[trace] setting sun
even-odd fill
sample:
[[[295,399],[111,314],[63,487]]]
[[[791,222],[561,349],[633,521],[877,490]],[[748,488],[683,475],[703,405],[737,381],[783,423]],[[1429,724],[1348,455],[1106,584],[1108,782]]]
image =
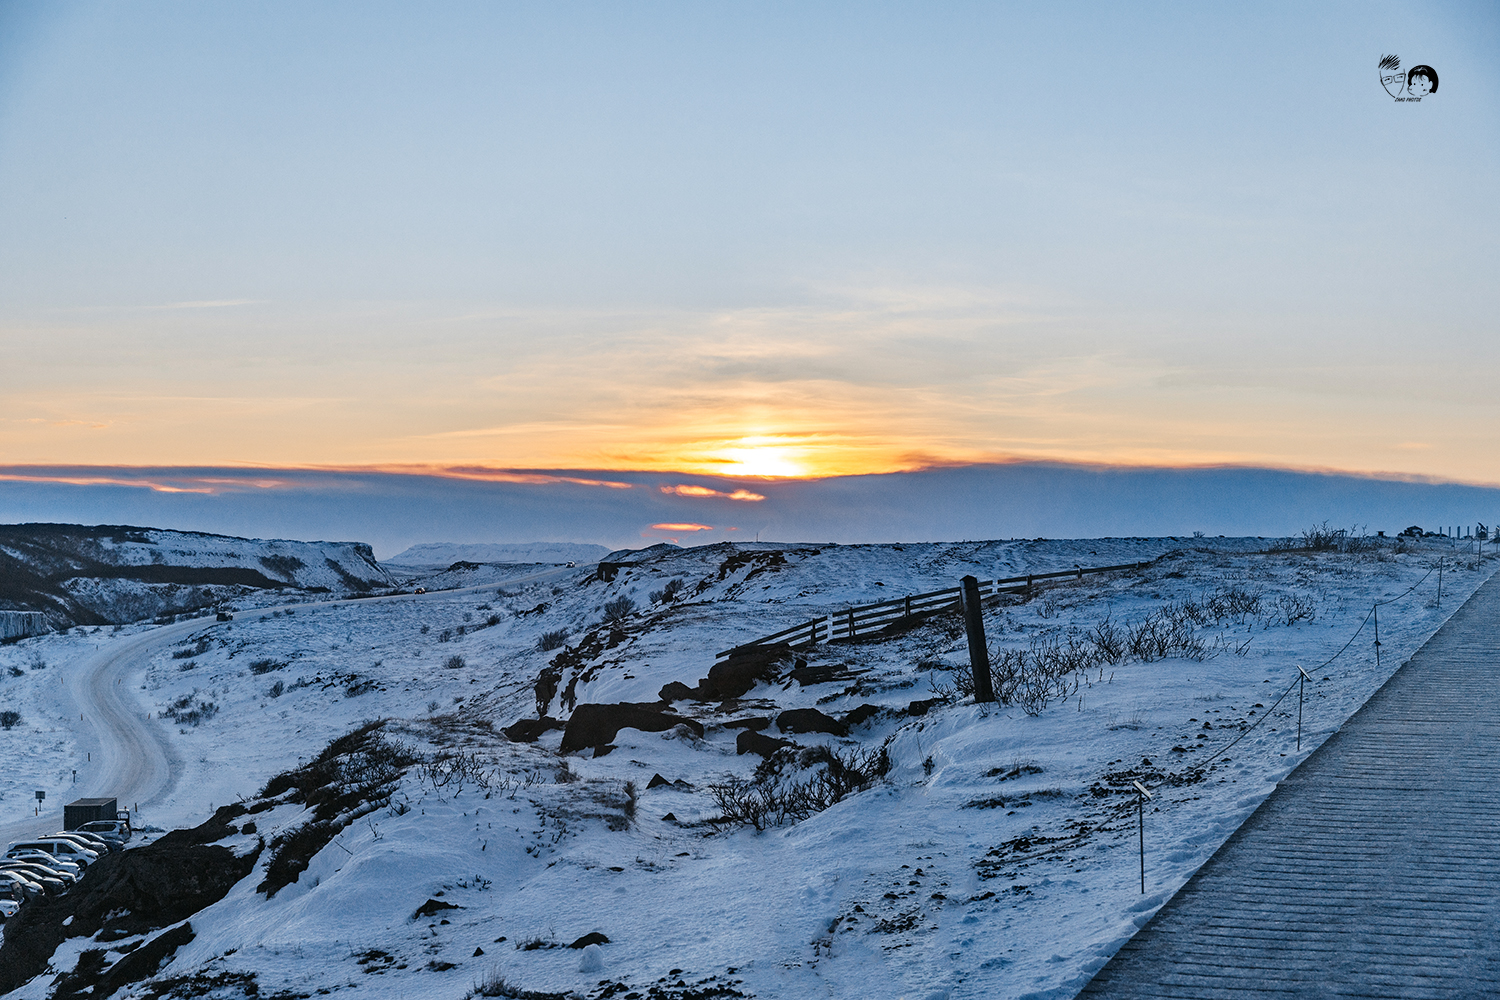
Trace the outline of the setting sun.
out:
[[[721,449],[714,455],[727,463],[720,474],[735,476],[777,477],[800,477],[810,475],[807,467],[801,460],[807,449],[773,445],[755,445],[751,446]]]

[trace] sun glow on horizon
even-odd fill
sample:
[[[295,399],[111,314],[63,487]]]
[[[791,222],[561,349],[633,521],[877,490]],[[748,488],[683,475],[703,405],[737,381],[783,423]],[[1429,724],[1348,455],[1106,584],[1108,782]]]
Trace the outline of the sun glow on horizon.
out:
[[[713,455],[725,463],[720,474],[727,476],[745,476],[775,478],[803,478],[814,474],[809,470],[806,460],[806,449],[783,446],[751,444],[745,447],[728,448],[719,450]]]

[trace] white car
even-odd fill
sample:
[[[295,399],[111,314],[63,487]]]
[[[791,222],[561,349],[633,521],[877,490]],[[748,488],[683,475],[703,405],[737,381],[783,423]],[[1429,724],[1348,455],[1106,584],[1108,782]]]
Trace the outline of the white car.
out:
[[[74,881],[82,877],[83,867],[73,862],[60,859],[53,855],[38,851],[16,850],[7,853],[4,860],[24,863],[59,873]]]
[[[17,850],[31,850],[50,854],[57,858],[77,864],[81,867],[86,867],[98,859],[100,854],[82,847],[70,840],[51,838],[39,838],[35,840],[20,842],[11,845],[7,854]]]
[[[89,833],[103,837],[107,840],[112,838],[117,840],[123,844],[131,838],[132,833],[128,820],[99,820],[83,824],[78,828],[78,832]]]
[[[48,839],[69,841],[80,847],[93,852],[102,857],[111,851],[109,844],[101,838],[86,833],[71,831],[60,831],[48,836]]]
[[[0,898],[0,921],[7,920],[18,912],[20,908],[20,903],[12,899],[8,899]]]

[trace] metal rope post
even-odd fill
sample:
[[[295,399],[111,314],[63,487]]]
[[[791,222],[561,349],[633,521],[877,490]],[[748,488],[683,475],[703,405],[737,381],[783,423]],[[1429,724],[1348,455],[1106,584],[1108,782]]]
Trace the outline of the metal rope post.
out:
[[[1302,730],[1302,721],[1305,681],[1312,679],[1302,667],[1298,664],[1298,669],[1300,676],[1298,680],[1299,686],[1298,734],[1297,735],[1297,750],[1300,751],[1300,746]]]
[[[1133,784],[1138,793],[1138,819],[1140,862],[1140,877],[1141,893],[1145,894],[1144,838],[1144,802],[1152,798],[1151,794],[1139,780],[1132,780]]]

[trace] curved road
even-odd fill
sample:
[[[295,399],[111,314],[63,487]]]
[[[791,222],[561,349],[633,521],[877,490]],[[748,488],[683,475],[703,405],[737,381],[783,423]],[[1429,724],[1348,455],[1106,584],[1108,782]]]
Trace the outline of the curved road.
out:
[[[125,639],[113,639],[67,672],[65,683],[75,711],[82,716],[77,725],[78,747],[100,758],[69,792],[69,798],[114,796],[125,809],[151,804],[171,791],[183,770],[166,731],[138,701],[139,679],[154,656],[190,635],[216,626],[214,620],[199,618],[153,628]],[[257,615],[290,608],[302,610],[348,604],[366,604],[441,599],[548,578],[587,567],[563,567],[496,583],[427,593],[288,604],[248,609],[242,615]],[[48,803],[42,815],[0,824],[0,845],[60,830],[62,802]]]

